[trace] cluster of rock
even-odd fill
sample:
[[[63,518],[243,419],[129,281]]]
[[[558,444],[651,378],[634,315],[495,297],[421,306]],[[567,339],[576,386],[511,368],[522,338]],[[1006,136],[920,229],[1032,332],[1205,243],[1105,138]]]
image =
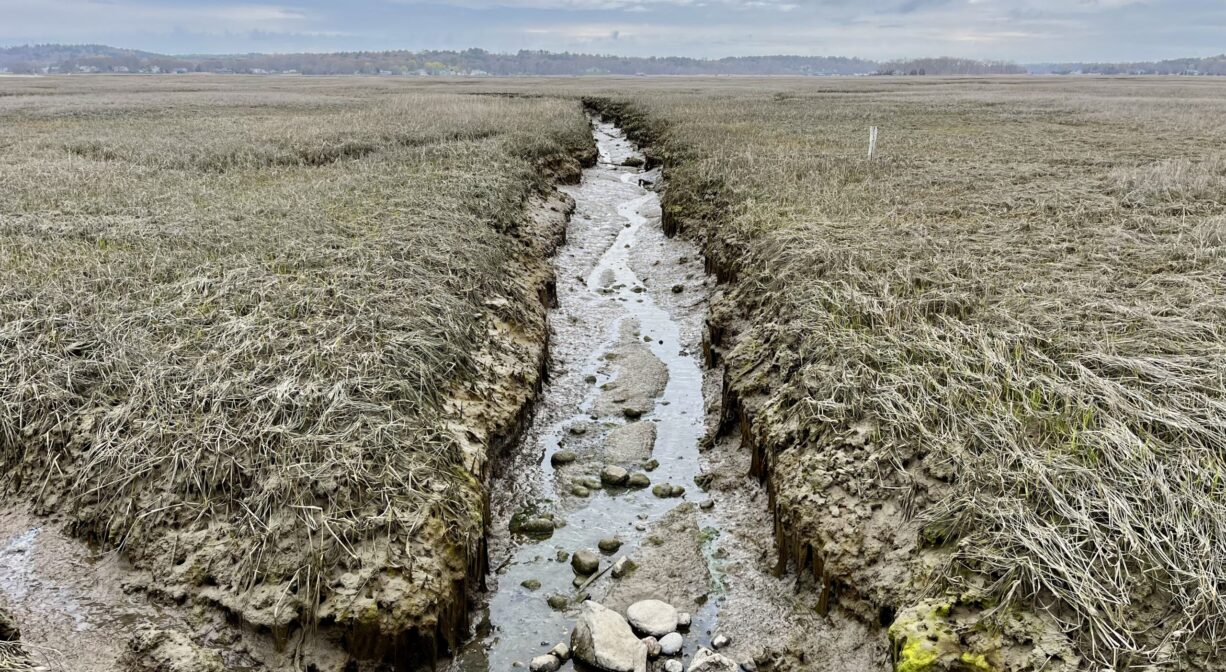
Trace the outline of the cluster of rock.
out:
[[[594,601],[583,602],[569,645],[559,644],[548,653],[533,659],[530,664],[530,672],[555,672],[572,655],[577,661],[604,672],[647,672],[650,659],[667,658],[660,667],[666,672],[687,672],[680,659],[684,645],[683,631],[690,627],[691,616],[660,600],[649,599],[633,603],[626,611],[625,616]],[[741,665],[714,650],[728,645],[728,638],[719,634],[712,641],[712,648],[700,647],[690,662],[688,672],[740,672]]]

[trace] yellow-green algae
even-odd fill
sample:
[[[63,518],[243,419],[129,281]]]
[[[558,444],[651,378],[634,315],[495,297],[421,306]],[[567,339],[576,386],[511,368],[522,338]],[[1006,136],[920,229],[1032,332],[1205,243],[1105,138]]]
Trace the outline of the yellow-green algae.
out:
[[[988,660],[986,655],[965,650],[949,618],[953,606],[950,602],[938,600],[926,600],[899,613],[887,632],[892,646],[895,672],[934,672],[947,670],[957,672],[994,672],[995,668]]]

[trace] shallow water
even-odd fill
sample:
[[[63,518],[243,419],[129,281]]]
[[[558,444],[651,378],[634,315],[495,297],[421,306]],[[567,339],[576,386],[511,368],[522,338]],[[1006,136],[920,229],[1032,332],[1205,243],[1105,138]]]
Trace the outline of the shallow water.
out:
[[[531,428],[492,486],[495,525],[491,541],[493,576],[474,640],[457,657],[452,668],[466,672],[509,669],[543,653],[556,642],[568,642],[576,608],[586,594],[601,595],[601,583],[612,580],[607,574],[579,590],[570,562],[559,560],[558,553],[596,547],[601,538],[616,537],[624,543],[617,553],[602,554],[602,570],[623,555],[633,555],[650,523],[683,502],[702,496],[693,480],[699,472],[698,444],[705,431],[699,327],[705,312],[705,291],[673,294],[671,282],[701,273],[697,256],[689,242],[662,238],[659,195],[639,184],[643,178],[653,182],[659,174],[621,165],[630,157],[643,158],[621,132],[609,124],[597,123],[593,129],[599,151],[598,165],[585,171],[580,185],[566,189],[577,202],[565,243],[555,257],[560,307],[550,314],[552,357],[549,382],[544,389]],[[650,455],[660,466],[648,474],[652,483],[682,485],[687,493],[681,498],[656,498],[650,489],[600,488],[587,497],[572,496],[550,460],[563,447],[585,454],[588,471],[608,463],[643,472],[642,461],[619,461],[606,454],[608,433],[632,421],[601,403],[602,387],[611,384],[616,391],[624,377],[632,385],[643,373],[632,368],[642,357],[619,361],[608,353],[644,347],[667,369],[667,383],[638,421],[653,423],[657,435]],[[549,539],[535,540],[510,535],[508,518],[526,509],[550,513],[565,523]],[[571,600],[566,610],[553,610],[545,600],[556,593]],[[695,614],[694,628],[711,627],[711,611]],[[659,277],[639,277],[634,268],[660,269]],[[535,591],[520,585],[529,579],[541,582]],[[584,428],[578,437],[571,428]],[[634,398],[634,389],[622,393]]]

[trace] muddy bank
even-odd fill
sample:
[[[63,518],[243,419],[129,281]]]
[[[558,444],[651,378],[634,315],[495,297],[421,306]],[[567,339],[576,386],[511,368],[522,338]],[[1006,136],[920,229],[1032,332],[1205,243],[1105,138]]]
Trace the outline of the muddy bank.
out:
[[[488,568],[484,537],[461,546],[433,518],[420,521],[416,536],[398,541],[408,558],[397,558],[384,540],[361,541],[351,546],[352,560],[340,560],[321,577],[295,575],[248,577],[240,591],[211,574],[223,554],[241,553],[207,530],[178,531],[141,547],[139,554],[115,552],[109,538],[81,527],[77,518],[53,514],[55,501],[42,496],[31,509],[11,497],[0,516],[0,543],[5,563],[0,570],[0,608],[8,608],[22,631],[22,642],[35,661],[57,671],[98,672],[121,669],[246,670],[292,670],[413,669],[454,651],[468,630],[469,600],[482,584]],[[466,470],[478,527],[488,525],[486,490],[492,457],[516,443],[531,417],[531,404],[543,381],[548,352],[544,313],[556,300],[555,279],[547,258],[561,242],[574,201],[561,192],[530,199],[513,233],[521,249],[513,275],[530,303],[520,308],[525,319],[507,320],[508,309],[491,298],[483,318],[488,330],[476,358],[482,364],[478,375],[446,393],[448,425],[440,429],[453,435]],[[579,164],[573,160],[557,176],[578,178]],[[81,535],[104,543],[89,547],[79,540]]]

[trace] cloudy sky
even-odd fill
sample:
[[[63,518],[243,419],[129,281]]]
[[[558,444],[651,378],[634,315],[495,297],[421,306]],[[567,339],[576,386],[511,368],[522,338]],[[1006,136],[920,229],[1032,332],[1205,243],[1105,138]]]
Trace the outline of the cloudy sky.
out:
[[[843,55],[878,59],[946,55],[1031,62],[1061,60],[1145,60],[1226,52],[1226,0],[283,0],[0,0],[0,47],[39,42],[98,43],[168,53],[213,53],[409,49],[480,47],[496,51],[540,49],[640,55],[679,55],[705,57],[770,54]]]

